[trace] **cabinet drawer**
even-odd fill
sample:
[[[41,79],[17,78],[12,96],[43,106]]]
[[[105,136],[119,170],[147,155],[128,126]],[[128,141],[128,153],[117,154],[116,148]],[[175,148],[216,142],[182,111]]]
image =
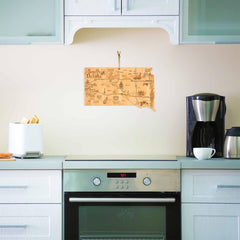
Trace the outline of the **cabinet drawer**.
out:
[[[213,202],[220,203],[240,203],[240,170],[182,170],[182,202],[209,202],[209,203]]]
[[[41,240],[61,240],[61,204],[0,204],[0,239],[3,240]]]
[[[50,170],[52,171],[44,170],[0,170],[0,203],[61,203],[61,171],[57,170]]]

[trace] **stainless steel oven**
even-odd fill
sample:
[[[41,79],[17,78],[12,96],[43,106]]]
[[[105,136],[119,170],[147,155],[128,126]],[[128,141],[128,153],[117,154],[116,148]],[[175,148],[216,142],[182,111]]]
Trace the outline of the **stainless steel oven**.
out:
[[[64,170],[64,218],[65,240],[94,240],[100,239],[123,240],[134,239],[181,240],[180,180],[180,170],[129,170],[115,170]]]

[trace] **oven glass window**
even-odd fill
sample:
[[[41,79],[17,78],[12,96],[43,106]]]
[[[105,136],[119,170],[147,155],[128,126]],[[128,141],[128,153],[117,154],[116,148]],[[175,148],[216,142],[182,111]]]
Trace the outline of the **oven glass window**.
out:
[[[96,239],[151,239],[166,240],[166,206],[156,206],[143,205],[139,206],[133,205],[101,205],[95,206],[83,205],[78,207],[79,221],[79,240]]]

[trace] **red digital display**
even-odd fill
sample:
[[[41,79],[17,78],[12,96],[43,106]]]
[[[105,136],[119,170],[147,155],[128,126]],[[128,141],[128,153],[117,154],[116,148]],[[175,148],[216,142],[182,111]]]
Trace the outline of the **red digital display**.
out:
[[[107,177],[110,178],[136,178],[136,173],[118,173],[114,172],[116,173],[107,173]]]

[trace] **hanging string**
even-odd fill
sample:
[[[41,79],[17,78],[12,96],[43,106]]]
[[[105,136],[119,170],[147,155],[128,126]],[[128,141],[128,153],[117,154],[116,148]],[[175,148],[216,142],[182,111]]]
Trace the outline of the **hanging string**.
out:
[[[121,51],[117,51],[118,57],[118,70],[120,70],[120,63]]]

